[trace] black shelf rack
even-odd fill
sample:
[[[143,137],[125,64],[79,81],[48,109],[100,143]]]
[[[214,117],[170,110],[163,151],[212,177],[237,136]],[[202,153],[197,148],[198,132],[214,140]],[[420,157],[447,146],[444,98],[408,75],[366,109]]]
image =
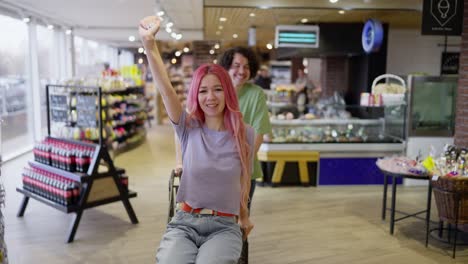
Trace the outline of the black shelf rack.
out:
[[[91,208],[115,202],[122,202],[130,219],[133,224],[137,224],[138,220],[129,199],[137,197],[137,193],[125,189],[120,180],[119,175],[126,173],[124,169],[115,167],[103,138],[102,129],[102,115],[98,114],[99,138],[99,143],[95,144],[73,140],[53,138],[50,132],[50,124],[51,120],[50,115],[49,89],[57,88],[61,89],[74,88],[72,89],[81,88],[85,89],[87,94],[94,94],[98,99],[97,111],[101,114],[101,99],[102,93],[100,87],[82,87],[59,85],[46,85],[47,105],[48,137],[55,140],[94,149],[89,168],[86,173],[71,172],[35,161],[30,161],[28,166],[35,168],[54,173],[79,183],[81,187],[78,202],[72,205],[64,205],[25,189],[18,187],[16,190],[24,196],[16,217],[23,217],[30,198],[50,206],[65,213],[75,213],[75,218],[71,224],[67,239],[67,243],[73,242],[77,230],[82,216],[85,210]]]

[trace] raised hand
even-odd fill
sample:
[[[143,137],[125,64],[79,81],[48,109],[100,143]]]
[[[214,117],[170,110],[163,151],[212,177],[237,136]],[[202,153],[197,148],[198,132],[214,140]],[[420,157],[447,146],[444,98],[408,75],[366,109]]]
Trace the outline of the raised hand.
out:
[[[145,48],[148,44],[153,44],[154,42],[156,33],[159,31],[161,22],[159,18],[155,16],[148,16],[140,20],[139,27],[139,34]]]

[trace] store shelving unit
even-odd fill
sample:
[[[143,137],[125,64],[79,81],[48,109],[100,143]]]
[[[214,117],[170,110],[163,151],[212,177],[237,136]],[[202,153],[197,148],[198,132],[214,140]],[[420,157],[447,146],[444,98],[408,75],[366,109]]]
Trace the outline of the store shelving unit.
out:
[[[120,201],[122,202],[132,223],[137,224],[138,220],[129,199],[137,196],[136,192],[128,191],[122,183],[120,176],[126,172],[122,169],[119,169],[115,167],[108,151],[107,146],[103,138],[102,115],[98,115],[97,124],[99,131],[99,138],[97,144],[73,140],[56,138],[50,137],[51,110],[49,102],[49,88],[67,89],[71,87],[52,85],[46,86],[47,96],[47,110],[48,130],[49,136],[47,139],[64,144],[68,144],[92,150],[90,160],[89,166],[85,172],[73,172],[58,168],[44,162],[32,161],[28,163],[31,168],[36,169],[59,176],[65,179],[70,180],[79,186],[79,195],[76,203],[64,205],[39,192],[35,192],[27,188],[22,188],[18,187],[17,191],[23,194],[24,196],[17,215],[19,217],[23,217],[30,198],[36,200],[52,207],[65,213],[75,213],[75,217],[72,223],[68,236],[67,243],[73,242],[78,227],[84,210],[98,206]],[[95,87],[82,87],[85,91],[86,96],[96,96],[97,107],[98,113],[101,113],[101,103],[102,95],[101,88]],[[92,104],[91,109],[95,106]],[[88,121],[90,116],[88,113]]]
[[[144,87],[137,86],[139,87],[130,87],[125,89],[102,92],[106,96],[123,96],[124,99],[112,102],[112,106],[109,105],[107,110],[108,116],[106,120],[109,124],[110,129],[114,130],[122,127],[125,131],[125,135],[120,136],[112,139],[108,139],[107,143],[112,147],[112,149],[116,154],[129,149],[135,145],[137,145],[145,138],[146,132],[144,128],[145,120],[150,127],[150,121],[153,117],[149,114],[152,109],[147,98],[145,96]],[[111,109],[120,108],[120,104],[126,104],[127,106],[125,111],[115,114],[110,114]],[[115,118],[120,114],[126,117],[130,117],[133,119],[127,120],[119,120]],[[124,97],[137,96],[137,99],[129,98]],[[110,130],[108,134],[112,134]]]

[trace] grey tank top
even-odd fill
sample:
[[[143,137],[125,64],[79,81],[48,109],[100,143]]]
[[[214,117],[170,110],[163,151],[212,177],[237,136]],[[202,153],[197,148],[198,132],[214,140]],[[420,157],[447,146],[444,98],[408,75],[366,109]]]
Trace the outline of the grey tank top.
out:
[[[241,171],[241,163],[235,143],[234,138],[229,131],[215,131],[207,128],[205,124],[201,124],[199,121],[192,119],[189,126],[186,125],[187,112],[183,111],[178,124],[172,123],[181,144],[183,168],[183,174],[177,195],[176,202],[185,202],[193,208],[205,208],[215,210],[220,212],[238,215],[240,207],[240,197],[241,187],[240,183]],[[254,141],[254,129],[246,124],[247,130],[247,139],[250,146],[250,153],[253,153]],[[252,156],[248,166],[253,166],[253,154]]]

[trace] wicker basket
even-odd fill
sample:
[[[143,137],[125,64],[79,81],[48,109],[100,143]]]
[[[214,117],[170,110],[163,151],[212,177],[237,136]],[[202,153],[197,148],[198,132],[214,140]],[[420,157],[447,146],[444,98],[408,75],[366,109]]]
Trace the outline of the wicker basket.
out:
[[[431,181],[432,186],[440,220],[448,223],[455,224],[457,217],[457,207],[458,209],[458,224],[468,224],[468,178],[462,177],[451,177],[443,176]]]

